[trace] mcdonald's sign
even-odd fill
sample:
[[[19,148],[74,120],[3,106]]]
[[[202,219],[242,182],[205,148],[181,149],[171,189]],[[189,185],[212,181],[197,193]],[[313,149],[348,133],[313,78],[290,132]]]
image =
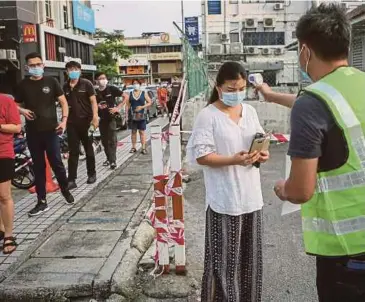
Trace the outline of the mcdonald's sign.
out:
[[[36,25],[32,24],[27,24],[23,25],[23,43],[26,43],[37,42],[37,38]]]

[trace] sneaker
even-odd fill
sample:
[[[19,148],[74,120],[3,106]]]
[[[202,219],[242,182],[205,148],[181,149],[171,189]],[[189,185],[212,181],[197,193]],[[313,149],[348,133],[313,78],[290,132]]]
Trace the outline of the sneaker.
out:
[[[103,167],[104,165],[105,167],[110,165],[109,161],[107,160],[103,163]]]
[[[74,204],[75,201],[73,195],[69,192],[71,191],[67,190],[63,192],[62,193],[63,197],[64,196],[66,204],[70,204],[68,205]]]
[[[117,166],[115,162],[111,162],[110,167],[113,171]]]
[[[77,186],[77,185],[75,181],[69,181],[68,184],[68,190],[72,190],[78,187]]]
[[[88,177],[87,182],[87,184],[91,184],[95,183],[97,178],[96,179],[96,174],[93,175]]]
[[[46,200],[39,200],[36,205],[28,214],[30,217],[35,216],[37,216],[49,210],[49,208]]]

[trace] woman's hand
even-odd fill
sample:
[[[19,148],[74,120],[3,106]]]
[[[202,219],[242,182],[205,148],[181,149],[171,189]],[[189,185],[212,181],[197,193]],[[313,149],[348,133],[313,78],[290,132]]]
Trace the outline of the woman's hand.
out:
[[[270,156],[269,151],[262,151],[259,153],[259,157],[258,162],[263,163],[264,163],[268,160]]]
[[[257,162],[260,157],[260,153],[259,153],[256,151],[250,153],[243,151],[241,151],[233,156],[233,165],[236,165],[249,166],[256,162]]]

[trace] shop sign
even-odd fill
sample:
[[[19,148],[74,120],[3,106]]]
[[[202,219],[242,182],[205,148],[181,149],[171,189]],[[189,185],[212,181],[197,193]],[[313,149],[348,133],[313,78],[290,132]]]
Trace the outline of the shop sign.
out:
[[[82,60],[79,58],[75,58],[67,56],[64,57],[64,62],[67,63],[71,61],[74,61],[79,63],[82,64]]]
[[[144,67],[142,66],[128,66],[127,69],[127,75],[133,75],[144,74]]]
[[[27,24],[23,25],[23,43],[28,43],[37,42],[37,38],[36,25],[32,24]]]
[[[171,52],[169,53],[164,53],[150,54],[150,58],[151,62],[153,59],[154,61],[159,60],[181,60],[182,58],[182,57],[181,53],[177,52]]]

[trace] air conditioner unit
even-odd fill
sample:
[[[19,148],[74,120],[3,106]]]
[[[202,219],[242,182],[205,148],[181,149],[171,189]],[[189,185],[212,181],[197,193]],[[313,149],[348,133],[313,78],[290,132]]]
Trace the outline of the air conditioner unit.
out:
[[[264,18],[263,20],[263,24],[265,28],[271,28],[275,27],[275,19],[273,18]]]
[[[272,50],[269,48],[263,48],[261,52],[263,56],[264,55],[268,55],[272,54]]]
[[[0,59],[3,60],[7,59],[7,54],[5,49],[0,49]]]
[[[17,57],[16,50],[10,49],[8,50],[6,50],[6,58],[10,60],[17,60]]]
[[[241,43],[231,43],[230,46],[230,53],[233,54],[239,54],[243,53],[243,44]]]
[[[228,41],[228,37],[227,34],[221,34],[221,41],[226,42],[224,41]]]
[[[256,47],[248,47],[247,50],[247,54],[254,55],[259,54],[260,52],[260,50]]]
[[[257,26],[257,20],[252,18],[247,18],[246,20],[245,18],[244,27],[247,28],[256,28]]]
[[[284,8],[284,4],[282,3],[277,3],[275,4],[274,5],[274,10],[283,10]]]
[[[274,54],[276,55],[280,55],[284,54],[284,49],[282,48],[277,48],[274,50]]]
[[[219,44],[213,44],[211,45],[210,46],[210,54],[222,54],[223,52],[223,45]]]

